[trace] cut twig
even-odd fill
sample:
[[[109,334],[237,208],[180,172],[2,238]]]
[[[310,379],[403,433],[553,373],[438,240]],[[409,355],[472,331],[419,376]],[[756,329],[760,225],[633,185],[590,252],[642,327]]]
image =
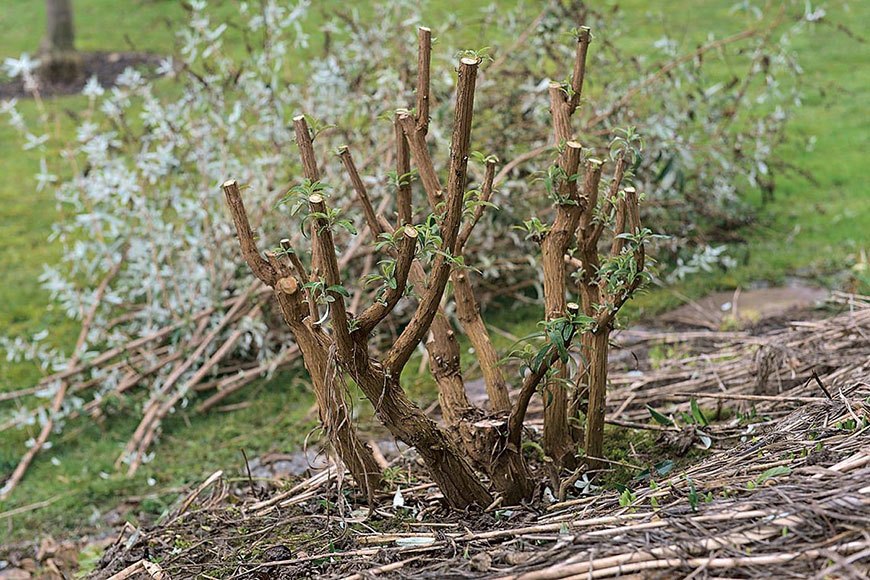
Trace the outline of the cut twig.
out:
[[[431,47],[432,41],[430,29],[425,27],[418,27],[418,75],[416,93],[416,121],[417,131],[425,136],[428,131],[430,103],[430,79]]]

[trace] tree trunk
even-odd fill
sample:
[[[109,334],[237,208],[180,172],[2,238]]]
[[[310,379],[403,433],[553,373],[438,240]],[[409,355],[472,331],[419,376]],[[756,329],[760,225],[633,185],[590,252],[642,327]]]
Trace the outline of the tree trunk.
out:
[[[82,66],[81,59],[74,47],[74,34],[72,0],[46,0],[46,34],[41,49],[41,76],[48,82],[54,84],[69,84],[79,79],[82,74]]]
[[[73,16],[71,0],[46,0],[46,48],[53,51],[74,51],[74,39]]]

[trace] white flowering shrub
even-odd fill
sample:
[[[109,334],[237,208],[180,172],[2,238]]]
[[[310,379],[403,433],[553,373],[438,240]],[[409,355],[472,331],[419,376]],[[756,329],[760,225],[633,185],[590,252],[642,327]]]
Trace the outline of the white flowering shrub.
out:
[[[306,25],[310,1],[242,3],[233,23],[214,21],[204,1],[190,1],[190,21],[178,32],[177,54],[164,60],[155,73],[128,69],[111,88],[89,80],[83,92],[89,104],[79,113],[74,141],[65,144],[61,160],[43,158],[35,187],[53,189],[64,217],[54,225],[49,240],[64,247],[63,260],[46,266],[41,280],[67,316],[87,323],[77,352],[60,352],[45,345],[45,335],[0,338],[8,360],[32,360],[46,371],[37,396],[57,402],[49,408],[38,402],[5,418],[21,425],[37,422],[59,430],[72,415],[100,413],[102,399],[137,386],[147,388],[139,443],[120,458],[135,466],[145,459],[165,410],[186,402],[194,385],[253,380],[288,362],[294,348],[261,287],[251,287],[251,276],[240,260],[218,185],[229,175],[244,184],[253,227],[291,237],[302,235],[287,206],[273,207],[300,179],[291,118],[300,113],[308,114],[319,154],[350,144],[376,206],[390,215],[396,176],[369,174],[369,163],[393,156],[391,112],[414,102],[406,81],[417,67],[408,39],[414,32],[417,4],[408,0],[376,4],[374,18],[329,19],[323,26],[327,46],[306,62],[298,63],[293,54],[310,43]],[[788,35],[806,24],[808,17],[780,26],[762,20],[739,39],[712,40],[694,53],[682,53],[672,39],[661,39],[644,58],[627,55],[619,48],[624,31],[617,14],[602,15],[577,0],[553,3],[532,22],[521,12],[493,6],[482,12],[483,30],[499,30],[504,44],[495,48],[479,82],[479,127],[473,147],[503,160],[494,202],[511,197],[510,212],[486,212],[482,227],[510,232],[512,246],[495,248],[490,237],[478,236],[469,243],[470,261],[482,268],[483,290],[496,284],[485,279],[499,271],[498,287],[520,291],[540,275],[524,233],[513,228],[548,203],[528,177],[552,156],[546,73],[555,61],[570,61],[570,44],[562,41],[574,25],[589,24],[598,36],[589,55],[597,70],[608,71],[604,81],[591,87],[579,113],[589,140],[583,144],[605,158],[615,128],[636,125],[645,137],[644,157],[628,174],[654,177],[636,186],[647,194],[645,222],[672,236],[670,250],[675,253],[749,216],[741,196],[755,187],[771,189],[778,166],[774,153],[796,96],[798,68],[788,51]],[[24,148],[45,151],[54,112],[41,105],[40,126],[28,126],[13,101],[2,103],[2,112],[21,135]],[[449,136],[437,131],[448,126],[453,75],[432,78],[431,140],[444,150]],[[336,241],[346,257],[341,264],[360,278],[371,268],[350,232]],[[4,63],[6,75],[20,76],[37,96],[36,62],[25,55]],[[707,72],[706,63],[728,53],[739,76],[732,81]],[[433,53],[433,71],[446,71],[458,51],[438,43]],[[322,163],[323,183],[340,185],[340,163]],[[339,190],[331,198],[340,206],[352,203],[351,192]],[[685,256],[680,272],[696,266]],[[260,240],[261,247],[276,247],[277,240]],[[365,236],[362,220],[353,225]]]
[[[733,268],[737,264],[736,260],[726,254],[727,246],[722,245],[716,246],[710,246],[708,245],[701,248],[687,259],[685,259],[681,256],[677,258],[673,268],[668,272],[667,281],[672,283],[684,279],[689,276],[702,272],[713,272],[716,268],[726,270]]]

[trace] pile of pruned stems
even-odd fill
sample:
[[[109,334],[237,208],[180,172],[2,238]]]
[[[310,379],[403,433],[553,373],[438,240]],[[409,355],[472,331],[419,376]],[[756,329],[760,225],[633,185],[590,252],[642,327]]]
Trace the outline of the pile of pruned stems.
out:
[[[431,32],[420,28],[416,114],[401,108],[395,113],[397,174],[403,177],[416,170],[429,207],[425,220],[415,223],[414,183],[402,182],[397,193],[398,221],[392,222],[376,213],[347,146],[339,152],[370,229],[394,254],[393,276],[369,306],[356,315],[349,312],[332,230],[337,222],[324,197],[311,134],[303,115],[294,119],[307,185],[301,189],[310,224],[311,251],[307,266],[289,239],[282,242],[282,251],[260,254],[236,181],[222,185],[232,214],[244,258],[258,279],[270,288],[302,354],[317,399],[321,421],[334,453],[348,468],[357,484],[371,497],[380,488],[382,467],[359,437],[347,403],[346,378],[350,378],[370,401],[379,420],[397,440],[414,447],[451,507],[488,506],[498,501],[511,505],[530,499],[536,485],[522,452],[525,413],[534,394],[543,384],[544,412],[543,448],[557,470],[577,467],[577,446],[586,446],[585,460],[594,468],[602,454],[608,340],[616,313],[642,283],[645,257],[638,207],[638,192],[623,183],[635,153],[630,142],[616,154],[612,181],[602,185],[603,161],[584,155],[570,122],[581,97],[591,31],[579,29],[570,83],[549,85],[553,136],[558,156],[547,173],[547,190],[555,201],[554,221],[538,231],[541,246],[548,342],[530,361],[518,395],[512,400],[490,336],[481,316],[470,274],[462,259],[464,246],[488,203],[496,164],[490,159],[478,200],[466,191],[478,55],[460,58],[446,186],[435,169],[426,140],[429,116]],[[424,340],[447,428],[438,425],[410,399],[401,384],[402,371],[420,342]],[[448,282],[452,282],[460,327],[479,356],[490,409],[477,409],[470,403],[461,374],[456,333],[442,310]],[[371,335],[403,298],[410,282],[418,303],[407,325],[382,358],[371,351]],[[567,386],[569,354],[576,335],[584,361],[577,380],[589,395],[587,407]],[[576,249],[581,304],[568,303],[568,251]],[[606,255],[600,256],[599,244],[606,229],[612,232]],[[578,427],[580,415],[586,416],[585,432]],[[490,486],[477,474],[486,473]]]
[[[123,266],[121,259],[105,276],[95,290],[92,305],[84,314],[78,337],[65,369],[45,376],[35,386],[0,394],[0,402],[15,401],[58,386],[47,408],[38,408],[0,423],[0,433],[20,426],[38,417],[42,417],[42,428],[0,491],[0,499],[5,499],[23,478],[29,466],[56,428],[56,418],[72,397],[79,397],[98,386],[108,374],[120,371],[124,376],[109,394],[91,399],[64,417],[67,422],[83,416],[100,422],[115,401],[119,402],[130,392],[166,369],[172,369],[158,391],[145,405],[139,425],[115,464],[117,468],[126,466],[127,475],[133,475],[148,457],[149,449],[159,432],[161,421],[184,399],[192,393],[210,393],[196,405],[196,412],[203,413],[219,407],[226,399],[257,380],[293,365],[298,361],[299,349],[292,345],[276,357],[264,361],[233,358],[236,347],[248,332],[250,321],[270,317],[271,290],[256,280],[218,306],[209,307],[148,334],[84,360],[82,356],[104,294]],[[196,328],[191,340],[179,345],[173,342],[173,334],[190,324]],[[349,246],[338,262],[344,268],[359,252],[362,238]],[[122,324],[124,314],[109,325]],[[358,303],[362,295],[359,291],[352,302]]]
[[[652,339],[672,345],[693,341],[692,351],[685,356],[673,358],[656,370],[624,371],[612,373],[609,378],[609,408],[623,419],[638,420],[649,418],[646,407],[664,402],[685,401],[694,398],[718,406],[730,401],[744,401],[745,405],[787,399],[803,403],[816,403],[836,397],[838,387],[867,380],[870,371],[870,297],[836,292],[827,299],[830,306],[846,311],[834,317],[817,320],[799,320],[786,323],[780,328],[758,334],[751,331],[725,332],[648,332],[628,330],[620,333],[616,339],[629,349],[635,341]],[[684,402],[679,410],[687,410]]]
[[[226,399],[261,378],[298,365],[299,347],[291,345],[275,358],[260,360],[237,356],[248,326],[265,321],[271,333],[283,335],[282,323],[275,320],[270,289],[258,281],[241,288],[232,280],[227,281],[229,298],[146,335],[131,337],[129,341],[89,358],[89,336],[100,327],[101,300],[125,266],[122,255],[93,289],[91,306],[81,313],[81,331],[64,369],[45,376],[34,386],[0,394],[0,402],[19,404],[19,411],[0,425],[0,433],[38,421],[42,427],[0,491],[0,499],[8,497],[61,422],[83,417],[99,421],[134,391],[170,370],[144,408],[140,423],[115,464],[132,476],[148,458],[163,421],[181,401],[200,392],[204,398],[195,407],[200,414],[221,407]],[[494,364],[494,354],[485,346],[485,327],[475,325],[479,319],[469,295],[468,273],[458,272],[451,276],[463,331],[473,339],[490,385],[490,410],[508,411],[510,407],[504,395],[495,392],[504,381]],[[426,349],[436,354],[428,360],[442,387],[442,397],[456,396],[444,406],[448,413],[465,409],[453,324],[440,314],[433,321],[432,334],[442,339]],[[497,170],[491,160],[478,179],[482,200],[494,195],[493,188],[554,150],[552,144],[543,144],[523,153]],[[612,124],[631,99],[686,60],[685,56],[664,63],[614,104],[583,123],[581,130],[599,138],[605,121]],[[337,261],[342,272],[361,261],[362,278],[376,268],[375,252],[365,247],[366,235],[357,236]],[[618,159],[610,192],[602,196],[600,210],[613,216],[623,208],[632,209],[635,202],[611,204],[613,189],[618,191],[625,162]],[[692,58],[768,31],[753,29],[723,40],[711,42],[692,53]],[[407,154],[385,142],[357,165],[354,178],[377,159]],[[116,387],[108,393],[87,398],[110,374],[123,373]],[[108,329],[119,328],[137,315],[134,309],[123,310],[108,322]],[[52,393],[50,403],[29,408],[19,401],[46,392]],[[533,33],[548,13],[546,8],[519,37],[514,49]],[[386,317],[379,330],[388,325],[390,335],[398,335],[402,317]],[[554,418],[549,432],[552,450],[565,428]],[[197,328],[189,340],[174,342],[175,333],[191,324]],[[353,293],[349,311],[358,311],[365,293],[362,287]],[[567,101],[568,121],[579,102],[576,90]],[[492,64],[488,76],[511,62],[503,57]],[[572,84],[582,85],[582,64],[578,60]],[[545,251],[552,255],[560,235],[553,234]],[[376,208],[375,216],[395,203],[385,198]],[[592,227],[587,242],[602,236],[601,227]],[[564,114],[557,108],[557,130],[564,131]],[[493,285],[480,278],[477,286],[493,294]],[[505,286],[514,293],[528,285],[529,281]],[[386,227],[377,216],[377,227],[368,230],[368,237]],[[550,289],[547,312],[559,303]],[[417,106],[415,120],[428,105],[425,98]],[[255,222],[259,223],[269,203],[260,206]],[[555,392],[556,408],[563,406],[561,390]],[[459,237],[464,246],[471,228],[465,228]],[[408,167],[407,158],[397,158],[397,168]],[[583,256],[569,261],[573,269],[582,264]],[[591,214],[588,208],[580,223],[587,223]],[[602,15],[584,10],[579,12],[589,17]],[[582,285],[591,291],[590,302],[595,302],[594,288]],[[342,160],[351,164],[349,152],[342,154]],[[503,262],[499,269],[512,268],[511,263]],[[548,276],[549,287],[559,280]],[[586,195],[589,209],[596,203]],[[555,272],[553,263],[542,269]],[[473,222],[483,213],[475,210]],[[291,245],[298,244],[299,236],[293,237]],[[637,193],[624,188],[629,197]],[[428,67],[428,58],[418,64]],[[346,210],[353,200],[347,197]],[[365,190],[357,182],[354,189]],[[83,401],[79,409],[73,401]]]
[[[163,525],[124,535],[104,559],[98,578],[108,578],[128,567],[143,566],[142,550],[161,558],[162,570],[173,578],[222,571],[230,578],[291,577],[363,578],[379,574],[433,578],[449,576],[535,580],[565,578],[605,578],[637,573],[672,575],[677,571],[699,577],[824,577],[863,578],[870,560],[870,439],[870,387],[868,381],[870,297],[839,296],[851,309],[830,319],[796,322],[751,338],[706,331],[689,334],[692,353],[702,354],[712,344],[730,341],[730,358],[694,366],[695,396],[721,398],[733,410],[745,409],[744,420],[734,416],[705,427],[715,443],[711,452],[683,469],[666,472],[657,465],[638,465],[626,492],[568,485],[547,504],[507,510],[497,506],[478,516],[444,512],[435,485],[425,480],[398,481],[402,502],[397,505],[393,488],[377,493],[374,511],[353,511],[341,486],[341,470],[335,464],[288,488],[265,495],[253,493],[245,480],[233,485],[217,473],[181,501]],[[729,380],[723,392],[719,379],[736,365],[755,369],[758,353],[776,344],[789,349],[792,361],[788,366],[804,378],[782,394],[746,395],[757,387],[754,375]],[[685,379],[671,372],[690,363],[675,358],[662,365],[658,385],[647,381],[631,393],[618,389],[608,396],[609,407],[627,408],[615,420],[634,417],[632,400],[651,401],[672,420],[690,403],[670,404],[647,393],[677,392]],[[842,350],[845,354],[814,374],[805,366]],[[670,337],[664,334],[633,338],[647,344],[666,344]],[[414,453],[390,461],[400,474]],[[321,529],[310,533],[302,522],[315,520]],[[648,416],[641,428],[660,429]],[[220,538],[206,530],[222,530]],[[187,547],[177,549],[180,537]]]

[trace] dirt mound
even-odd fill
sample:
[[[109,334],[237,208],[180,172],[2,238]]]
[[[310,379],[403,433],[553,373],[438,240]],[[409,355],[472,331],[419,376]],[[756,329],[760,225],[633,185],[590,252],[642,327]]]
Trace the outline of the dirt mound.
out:
[[[577,473],[560,481],[557,473],[543,479],[536,503],[523,506],[494,505],[482,513],[447,512],[436,487],[422,476],[412,450],[392,458],[387,474],[390,485],[369,509],[341,470],[332,465],[308,478],[266,490],[217,474],[180,501],[176,509],[154,528],[127,530],[107,552],[94,578],[126,577],[321,578],[413,577],[418,578],[490,578],[521,579],[685,576],[702,577],[866,577],[870,560],[870,381],[870,299],[840,296],[847,312],[827,319],[795,323],[754,336],[743,333],[685,333],[683,341],[697,345],[694,355],[676,358],[641,376],[617,375],[607,403],[613,423],[654,432],[663,448],[674,439],[688,440],[688,458],[638,465],[616,460],[613,466],[630,474],[615,486],[611,473]],[[758,394],[759,351],[776,346],[787,354],[771,370],[781,378],[775,394]],[[647,342],[677,340],[676,335],[648,333]],[[716,409],[698,406],[697,399],[720,401]]]

